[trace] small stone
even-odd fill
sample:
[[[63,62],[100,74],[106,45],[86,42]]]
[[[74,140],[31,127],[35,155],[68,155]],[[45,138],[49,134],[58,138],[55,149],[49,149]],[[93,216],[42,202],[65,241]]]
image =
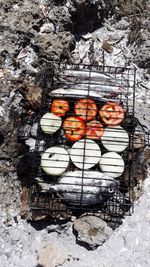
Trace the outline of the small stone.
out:
[[[31,129],[31,125],[27,123],[25,123],[21,125],[18,127],[17,135],[19,140],[27,140],[29,138]]]
[[[61,249],[56,245],[49,244],[40,250],[38,254],[38,264],[45,267],[56,267],[62,265],[67,260],[68,256],[68,254],[66,250],[65,249],[63,250]]]
[[[3,74],[4,76],[8,74],[8,69],[6,68],[3,69]]]
[[[85,216],[78,219],[74,221],[74,228],[77,232],[77,239],[78,241],[86,243],[91,249],[95,249],[96,247],[101,245],[109,238],[112,233],[113,232],[111,228],[107,226],[106,222],[95,216],[91,216],[91,215],[89,216]]]
[[[76,219],[76,216],[71,216],[71,220],[73,223]]]
[[[55,31],[55,27],[53,23],[45,23],[41,26],[40,33],[44,34],[42,33],[47,33],[54,32]]]
[[[27,48],[23,48],[19,53],[17,57],[18,61],[19,60],[27,56],[28,52],[28,49]]]
[[[113,52],[113,48],[109,42],[105,39],[104,38],[102,45],[102,47],[106,52],[111,53]]]
[[[20,207],[20,214],[22,218],[24,218],[28,219],[30,216],[29,200],[29,189],[27,187],[23,187],[21,192],[20,199],[21,200]]]

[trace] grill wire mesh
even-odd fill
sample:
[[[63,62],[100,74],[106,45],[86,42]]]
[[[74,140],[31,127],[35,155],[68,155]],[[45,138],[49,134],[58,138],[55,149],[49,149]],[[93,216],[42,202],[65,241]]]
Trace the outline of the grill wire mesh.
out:
[[[133,211],[133,191],[134,183],[133,164],[135,152],[134,136],[136,133],[143,132],[143,129],[134,116],[135,100],[135,69],[104,66],[72,65],[61,64],[58,70],[54,72],[53,79],[53,85],[46,98],[43,98],[38,117],[38,128],[36,142],[35,155],[32,166],[32,178],[30,188],[30,206],[32,210],[44,210],[49,214],[56,217],[64,212],[73,215],[79,215],[83,213],[95,213],[105,220],[112,222],[116,222],[126,215],[130,215]],[[97,128],[99,137],[87,126],[92,120],[100,122],[101,128]],[[109,103],[116,103],[113,111],[108,106],[108,113],[103,115],[100,110]],[[70,106],[63,105],[57,109],[56,101],[61,100],[66,102]],[[46,113],[53,113],[56,117],[45,118],[44,124],[41,119]],[[118,120],[118,115],[121,116],[119,123],[110,126],[109,119],[113,121]],[[69,125],[65,126],[66,120],[71,117]],[[116,106],[120,106],[120,114],[115,110]],[[43,125],[49,127],[46,131],[42,129]],[[104,137],[104,132],[109,132],[108,136]],[[91,106],[91,100],[95,105]],[[102,156],[109,153],[107,157]],[[86,128],[90,129],[89,134]],[[76,104],[80,102],[81,106]],[[85,102],[81,103],[84,98]],[[105,159],[101,162],[102,157]]]

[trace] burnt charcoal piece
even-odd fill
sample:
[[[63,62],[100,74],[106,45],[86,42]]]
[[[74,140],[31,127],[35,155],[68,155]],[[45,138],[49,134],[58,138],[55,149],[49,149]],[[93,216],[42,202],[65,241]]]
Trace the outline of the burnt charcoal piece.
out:
[[[65,145],[67,141],[63,127],[62,129],[61,127],[60,134],[57,140],[58,140],[58,144],[61,144],[59,145],[64,144]]]
[[[0,135],[0,146],[4,141],[4,136],[1,132]]]
[[[128,116],[126,118],[126,126],[125,124],[126,128],[127,131],[132,133],[133,131],[134,133],[136,126],[137,128],[138,123],[138,119],[133,116],[132,114],[128,114]]]
[[[25,47],[29,45],[32,39],[32,37],[33,39],[35,35],[33,33],[29,32],[25,32],[21,30],[17,30],[17,34],[19,34],[19,41],[18,39],[19,43],[19,47],[25,48]]]
[[[50,138],[50,135],[46,134],[44,135],[42,139],[45,139],[46,143],[46,147],[56,146],[61,145],[67,145],[66,141],[67,142],[65,135],[63,127],[62,129],[57,131],[53,136],[52,134]],[[41,136],[42,138],[42,135]]]
[[[31,127],[31,125],[27,124],[23,124],[25,125],[21,125],[18,129],[18,140],[23,141],[28,139],[30,135]]]
[[[22,118],[22,119],[18,127],[17,133],[18,139],[19,141],[23,141],[27,140],[30,136],[31,129],[32,123],[32,119],[27,117],[26,118]]]
[[[44,89],[45,92],[46,89],[45,88],[51,89],[52,88],[53,78],[53,70],[52,66],[48,66],[43,70],[39,71],[36,76],[36,84]]]
[[[22,186],[30,186],[31,184],[31,179],[34,171],[34,175],[36,175],[38,171],[38,169],[40,165],[40,157],[38,152],[26,152],[23,157],[21,157],[18,163],[17,168],[17,173],[18,177],[22,184]],[[34,168],[33,170],[33,166],[34,164]],[[36,158],[36,162],[35,160]]]

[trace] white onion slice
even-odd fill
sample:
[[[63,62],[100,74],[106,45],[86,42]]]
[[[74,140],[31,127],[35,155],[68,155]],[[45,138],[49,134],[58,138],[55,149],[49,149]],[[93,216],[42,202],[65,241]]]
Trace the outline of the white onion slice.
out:
[[[45,114],[44,114],[40,121],[40,124],[41,128],[43,131],[44,132],[48,134],[52,134],[56,132],[60,127],[62,123],[62,119],[54,114],[52,113],[47,113]]]
[[[55,146],[48,149],[44,152],[41,158],[41,166],[44,171],[49,175],[58,176],[65,172],[69,164],[69,155],[67,151],[64,148]]]
[[[105,128],[103,136],[101,137],[101,141],[104,147],[110,151],[120,152],[124,151],[127,147],[129,142],[129,138],[127,133],[122,127],[118,126],[113,126],[115,127],[109,127]]]
[[[90,139],[81,139],[72,146],[70,154],[71,159],[75,166],[79,168],[80,169],[89,169],[96,165],[99,161],[101,156],[101,151],[97,143]]]
[[[104,154],[103,154],[99,162],[101,170],[107,175],[111,177],[112,178],[116,178],[122,175],[122,174],[124,170],[124,161],[120,155],[118,153],[114,152],[109,152]]]

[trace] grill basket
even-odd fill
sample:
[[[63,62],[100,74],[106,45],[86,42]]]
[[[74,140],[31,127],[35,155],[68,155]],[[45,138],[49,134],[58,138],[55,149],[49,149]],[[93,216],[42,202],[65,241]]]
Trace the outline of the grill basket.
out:
[[[71,215],[79,215],[83,213],[89,213],[96,214],[101,218],[110,222],[118,222],[126,215],[130,215],[133,211],[134,192],[135,180],[133,164],[139,140],[135,140],[135,135],[143,135],[144,129],[139,123],[134,114],[135,104],[135,69],[105,66],[71,65],[61,64],[57,70],[53,73],[53,87],[43,97],[40,110],[37,118],[38,126],[36,140],[35,155],[32,166],[32,177],[30,187],[30,208],[33,210],[43,210],[53,217],[57,217],[63,213]],[[59,99],[69,102],[69,109],[65,109],[63,116],[59,116],[58,122],[62,122],[60,127],[54,123],[53,127],[57,127],[53,134],[45,133],[41,128],[41,118],[47,113],[51,113],[53,104],[56,116],[59,110],[55,110],[54,101]],[[118,126],[114,125],[107,125],[107,115],[104,120],[99,110],[109,103],[115,103],[123,110],[122,117],[119,124],[120,129],[118,138]],[[90,132],[90,137],[84,132],[91,120],[96,120],[102,125],[104,132],[111,128],[110,140],[103,138],[95,139],[95,132]],[[68,117],[72,117],[71,123],[78,117],[80,121],[78,127],[77,134],[71,124],[70,129],[64,127],[64,123]],[[51,147],[61,148],[61,152],[56,149],[48,154],[44,162],[45,166],[41,167],[43,154]],[[88,117],[90,112],[92,113],[94,109],[90,104],[91,99],[95,103],[96,107],[96,115],[94,114],[92,119]],[[113,158],[109,157],[100,164],[100,158],[107,153],[111,153]],[[77,103],[86,98],[87,103],[81,106],[78,113]],[[115,109],[111,115],[112,119],[118,119]],[[71,136],[74,134],[74,139],[69,140],[67,136],[68,130]],[[114,158],[114,150],[119,156],[119,160]],[[49,175],[47,172],[49,163],[51,166]],[[149,140],[143,139],[144,146]],[[62,153],[64,148],[68,156]],[[82,146],[74,146],[78,142]],[[124,132],[128,137],[124,138]],[[117,169],[120,165],[121,170]],[[57,158],[54,157],[58,153]],[[61,167],[63,172],[61,174]],[[83,115],[81,120],[81,114]]]

